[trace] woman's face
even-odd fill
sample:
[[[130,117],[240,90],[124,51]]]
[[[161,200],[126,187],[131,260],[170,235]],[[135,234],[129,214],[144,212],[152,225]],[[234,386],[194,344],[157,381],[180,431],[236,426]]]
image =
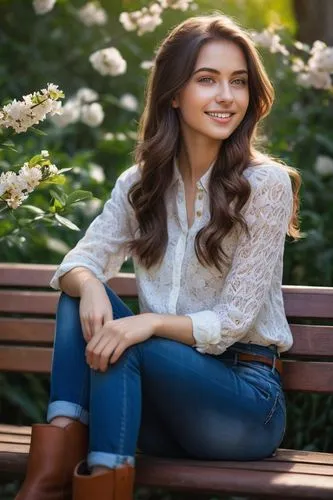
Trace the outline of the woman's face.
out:
[[[245,56],[240,48],[235,43],[225,40],[209,42],[202,47],[199,53],[193,73],[186,85],[182,88],[172,101],[173,107],[178,109],[182,134],[188,139],[198,140],[200,136],[215,140],[222,141],[230,136],[244,118],[249,102],[248,73]]]

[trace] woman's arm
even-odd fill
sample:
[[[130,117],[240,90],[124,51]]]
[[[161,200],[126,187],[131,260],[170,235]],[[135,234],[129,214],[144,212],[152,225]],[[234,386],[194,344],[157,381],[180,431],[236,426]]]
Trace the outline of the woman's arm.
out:
[[[70,295],[78,296],[79,290],[77,286],[88,279],[88,271],[96,278],[102,282],[106,282],[117,273],[127,256],[127,243],[133,238],[132,227],[133,210],[128,201],[127,196],[128,190],[132,183],[138,179],[138,171],[136,167],[132,167],[122,174],[117,181],[109,199],[105,204],[102,212],[90,225],[85,234],[73,249],[69,251],[58,268],[50,283],[52,287],[57,289],[66,286],[67,292],[71,290]],[[66,280],[62,280],[60,287],[60,278],[71,270],[71,274]],[[81,268],[73,274],[72,272],[76,268]]]
[[[243,338],[255,322],[261,309],[267,300],[277,262],[282,257],[285,239],[292,210],[293,197],[290,178],[285,170],[277,166],[262,166],[252,171],[249,179],[252,189],[250,197],[243,214],[248,226],[249,235],[242,231],[238,240],[231,267],[225,280],[219,302],[212,310],[202,311],[188,315],[193,319],[193,335],[196,340],[196,347],[201,353],[222,354],[229,346]]]
[[[72,297],[81,297],[83,288],[90,282],[92,284],[102,284],[96,277],[89,269],[82,267],[76,267],[71,270],[59,278],[59,288],[63,291],[68,295]]]

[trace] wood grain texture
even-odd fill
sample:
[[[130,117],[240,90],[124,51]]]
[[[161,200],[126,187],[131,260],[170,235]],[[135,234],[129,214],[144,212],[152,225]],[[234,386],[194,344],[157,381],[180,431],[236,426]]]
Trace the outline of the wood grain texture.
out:
[[[289,498],[292,492],[292,498],[317,500],[332,499],[333,483],[333,466],[311,463],[309,455],[307,463],[281,462],[271,459],[258,462],[211,462],[195,460],[163,459],[139,454],[137,458],[136,477],[136,484],[157,487],[162,487],[179,491],[195,491],[205,493],[250,494],[263,495],[272,498],[277,496]],[[26,469],[27,455],[29,447],[25,444],[9,444],[0,442],[0,460],[2,471],[7,474],[13,473],[23,475]]]

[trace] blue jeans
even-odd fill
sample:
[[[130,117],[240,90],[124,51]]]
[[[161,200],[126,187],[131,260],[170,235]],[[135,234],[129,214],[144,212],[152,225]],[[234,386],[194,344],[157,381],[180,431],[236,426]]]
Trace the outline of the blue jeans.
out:
[[[237,352],[249,352],[273,356],[271,348],[250,344],[235,344],[220,356],[202,354],[192,347],[169,339],[154,337],[128,348],[118,361],[105,372],[91,370],[85,359],[86,342],[83,338],[79,315],[79,300],[62,293],[58,304],[51,384],[51,391],[47,417],[48,422],[58,416],[66,416],[89,425],[90,445],[87,459],[89,468],[98,465],[116,469],[124,463],[135,464],[135,454],[137,447],[144,453],[157,456],[214,460],[256,460],[272,455],[282,440],[285,429],[285,404],[278,372],[273,368],[258,362],[240,362],[237,358]],[[131,311],[109,287],[105,286],[113,308],[114,319],[131,315]]]

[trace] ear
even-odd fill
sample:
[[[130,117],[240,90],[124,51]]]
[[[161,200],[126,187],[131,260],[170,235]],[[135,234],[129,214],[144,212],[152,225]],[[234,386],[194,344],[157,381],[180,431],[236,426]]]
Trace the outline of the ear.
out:
[[[178,96],[179,95],[175,96],[172,98],[171,105],[174,108],[178,108],[179,106],[179,101]]]

